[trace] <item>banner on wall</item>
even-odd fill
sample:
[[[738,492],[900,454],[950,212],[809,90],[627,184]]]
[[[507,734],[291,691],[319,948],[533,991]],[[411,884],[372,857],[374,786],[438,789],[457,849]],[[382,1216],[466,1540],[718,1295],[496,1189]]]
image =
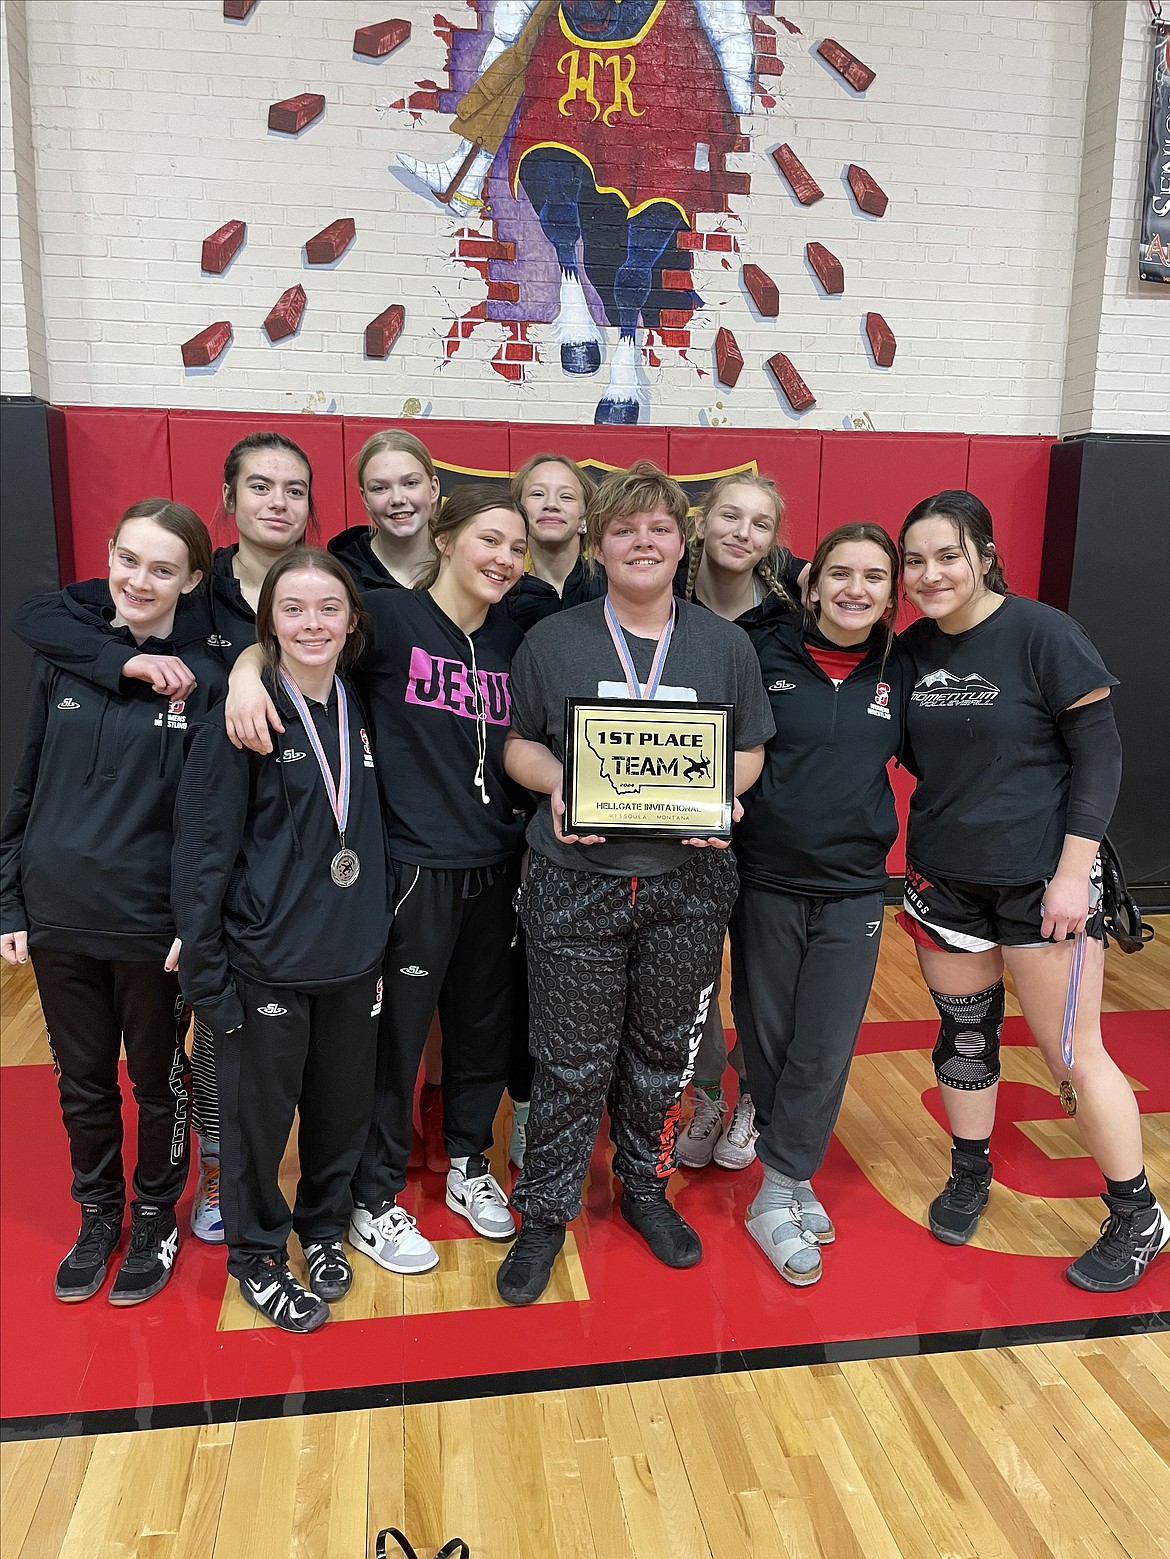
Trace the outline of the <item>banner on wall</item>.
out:
[[[1170,31],[1164,23],[1155,26],[1155,43],[1152,66],[1149,132],[1139,249],[1139,274],[1142,280],[1170,283]]]

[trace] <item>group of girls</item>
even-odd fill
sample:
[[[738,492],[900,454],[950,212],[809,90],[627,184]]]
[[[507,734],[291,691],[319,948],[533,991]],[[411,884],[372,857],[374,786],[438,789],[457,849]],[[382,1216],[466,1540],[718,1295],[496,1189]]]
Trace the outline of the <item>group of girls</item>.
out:
[[[161,1290],[174,1265],[191,1112],[201,1159],[192,1230],[226,1246],[245,1300],[286,1330],[313,1331],[353,1281],[347,1247],[398,1274],[428,1271],[439,1257],[398,1198],[407,1183],[419,1062],[438,1014],[446,1204],[484,1238],[511,1242],[496,1283],[507,1302],[532,1303],[547,1287],[607,1104],[624,1221],[667,1266],[694,1265],[702,1243],[665,1194],[675,1164],[763,1165],[746,1232],[788,1283],[814,1284],[836,1228],[812,1184],[837,1117],[880,946],[886,855],[897,829],[886,765],[897,756],[915,773],[903,917],[942,1020],[933,1060],[953,1135],[951,1175],[927,1214],[932,1233],[954,1245],[970,1239],[988,1198],[1005,965],[1044,1058],[1080,1105],[1076,1120],[1107,1182],[1101,1238],[1067,1272],[1088,1289],[1135,1283],[1170,1232],[1144,1178],[1137,1104],[1099,1038],[1102,949],[1095,860],[1120,777],[1108,673],[1078,627],[1057,611],[1008,594],[986,508],[970,493],[941,492],[912,509],[897,543],[869,523],[839,526],[804,565],[780,545],[783,502],[770,479],[742,474],[717,482],[692,523],[683,489],[646,461],[594,484],[567,456],[537,454],[504,486],[470,483],[440,502],[434,463],[416,437],[389,429],[366,442],[356,472],[368,522],[313,548],[312,470],[301,449],[280,434],[250,434],[225,459],[223,505],[240,538],[214,555],[202,523],[184,506],[153,499],[127,510],[110,545],[110,576],[28,604],[15,626],[39,653],[29,740],[2,835],[0,952],[12,963],[32,957],[56,1061],[82,1229],[56,1274],[57,1297],[77,1301],[98,1292],[121,1241],[125,1197],[117,1068],[121,1037],[140,1112],[131,1237],[109,1298],[130,1305]],[[734,839],[622,840],[566,834],[561,783],[566,697],[734,703]],[[719,971],[729,920],[739,1096],[725,1123]],[[511,1157],[521,1171],[509,1197],[486,1159],[505,1084],[512,1098]],[[277,1184],[280,1160],[298,1107],[300,1180],[291,1211]],[[899,586],[923,618],[894,639]],[[1080,984],[1075,1033],[1061,1033],[1071,970]],[[288,1266],[289,1233],[301,1241],[307,1283]],[[191,1092],[182,1037],[194,1006]]]

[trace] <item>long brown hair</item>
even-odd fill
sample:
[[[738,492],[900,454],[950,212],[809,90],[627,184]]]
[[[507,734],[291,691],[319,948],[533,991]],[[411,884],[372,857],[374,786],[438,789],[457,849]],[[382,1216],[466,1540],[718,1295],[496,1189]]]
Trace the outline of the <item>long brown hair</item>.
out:
[[[811,599],[813,590],[818,588],[820,580],[834,550],[839,546],[853,542],[867,542],[876,545],[888,559],[891,571],[890,601],[881,621],[885,624],[886,634],[882,657],[883,667],[894,642],[897,611],[897,593],[900,575],[900,559],[898,550],[889,534],[881,526],[871,522],[854,522],[838,526],[819,542],[809,567],[806,591],[807,603],[803,609],[806,625],[816,626],[818,613]]]
[[[118,521],[110,541],[111,546],[115,545],[123,527],[129,522],[146,518],[181,541],[186,548],[190,570],[202,576],[200,583],[206,583],[211,573],[213,562],[212,542],[208,531],[200,517],[187,505],[160,497],[144,499],[128,507]]]
[[[435,556],[420,574],[414,586],[416,590],[429,589],[438,579],[442,560],[438,544],[440,537],[453,537],[480,514],[492,509],[502,509],[517,514],[523,522],[526,536],[529,528],[527,518],[521,506],[506,487],[488,482],[473,482],[459,485],[447,496],[430,521],[430,534]]]
[[[262,430],[247,435],[232,446],[225,458],[223,470],[223,482],[234,510],[236,488],[244,458],[249,454],[270,450],[288,453],[304,463],[308,490],[308,512],[307,533],[316,536],[319,526],[312,493],[312,465],[303,449],[291,439],[279,432]],[[227,509],[221,501],[216,517],[217,525],[233,510]]]
[[[366,643],[368,628],[367,619],[352,579],[345,567],[331,554],[319,548],[298,545],[279,557],[269,568],[262,584],[256,611],[256,638],[270,667],[277,668],[280,660],[280,647],[274,624],[274,599],[277,586],[284,575],[297,570],[308,570],[328,575],[341,587],[349,607],[352,630],[347,636],[338,661],[338,669],[344,670],[360,657]]]
[[[789,550],[780,543],[778,535],[785,514],[785,503],[773,479],[760,473],[745,471],[741,473],[730,473],[716,481],[706,495],[699,511],[704,519],[709,517],[725,491],[733,485],[749,485],[764,493],[774,505],[777,537],[768,553],[753,569],[767,590],[774,594],[794,611],[796,607],[780,576],[790,557]],[[685,594],[686,601],[692,601],[704,546],[703,540],[694,534],[688,544],[688,564]]]
[[[994,541],[992,516],[983,501],[967,490],[945,490],[922,500],[912,508],[902,525],[898,539],[899,553],[904,563],[906,534],[910,527],[921,520],[937,517],[954,522],[962,542],[969,542],[980,562],[990,560],[990,565],[983,581],[988,591],[1006,596],[1009,592],[1003,565]]]

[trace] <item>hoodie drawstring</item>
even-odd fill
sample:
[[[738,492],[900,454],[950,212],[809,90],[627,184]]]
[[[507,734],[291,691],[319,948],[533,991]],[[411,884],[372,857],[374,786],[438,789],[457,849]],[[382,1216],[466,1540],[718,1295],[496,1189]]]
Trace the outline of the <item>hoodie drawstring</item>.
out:
[[[486,789],[485,770],[487,747],[486,712],[484,695],[478,679],[478,670],[474,643],[469,635],[464,635],[469,646],[471,658],[471,673],[475,704],[477,733],[477,763],[473,781],[478,788],[482,802],[486,805],[490,804],[490,797]]]

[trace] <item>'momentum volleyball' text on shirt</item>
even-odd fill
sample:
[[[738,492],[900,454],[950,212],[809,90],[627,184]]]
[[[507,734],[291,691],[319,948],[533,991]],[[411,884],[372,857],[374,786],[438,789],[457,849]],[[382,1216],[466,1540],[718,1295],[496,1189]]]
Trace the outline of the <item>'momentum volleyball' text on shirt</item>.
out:
[[[909,746],[920,778],[911,802],[906,853],[918,869],[977,883],[1021,884],[1051,877],[1063,847],[1070,769],[1068,750],[1056,724],[1058,715],[1094,689],[1117,685],[1080,625],[1054,607],[1012,595],[989,617],[966,633],[946,634],[927,618],[910,625],[899,640],[914,664],[907,718]]]

